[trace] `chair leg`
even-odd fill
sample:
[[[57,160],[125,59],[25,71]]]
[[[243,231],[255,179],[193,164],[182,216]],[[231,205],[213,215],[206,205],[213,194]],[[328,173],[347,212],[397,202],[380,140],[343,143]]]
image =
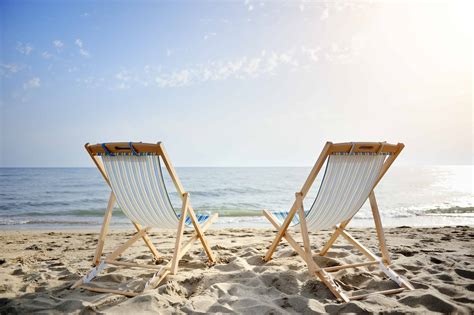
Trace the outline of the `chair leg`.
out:
[[[171,272],[172,274],[176,274],[178,268],[179,260],[179,255],[181,248],[181,241],[183,234],[184,230],[184,226],[188,210],[189,205],[189,201],[188,194],[184,194],[183,206],[182,207],[181,215],[178,226],[176,238],[174,251],[171,268]]]
[[[269,261],[271,258],[281,240],[284,236],[291,222],[299,207],[298,199],[297,201],[296,199],[292,207],[289,212],[287,217],[281,226],[277,233],[264,258],[264,261]]]
[[[106,211],[104,215],[103,223],[101,229],[99,236],[98,243],[94,256],[93,261],[94,266],[98,265],[100,261],[105,243],[105,239],[108,232],[108,229],[110,222],[112,216],[113,208],[116,202],[116,196],[111,192],[108,203]],[[141,236],[147,246],[157,260],[159,257],[158,251],[156,249],[146,233]],[[132,223],[138,232],[143,229],[138,223],[132,222]]]
[[[167,272],[170,272],[172,261],[170,261],[163,269],[163,273],[155,278],[150,280],[146,289],[147,290],[153,289],[157,287],[165,277]],[[191,247],[192,245],[199,237],[196,232],[194,235],[185,242],[181,247],[181,249],[176,258],[178,262]],[[203,224],[202,228],[202,232],[205,232],[211,225],[217,217],[217,212],[208,220]]]
[[[155,288],[165,279],[167,275],[171,273],[172,260],[166,265],[160,268],[159,266],[150,266],[113,260],[114,258],[119,256],[122,252],[146,233],[148,227],[137,232],[129,241],[121,246],[110,255],[103,261],[104,264],[101,268],[95,267],[88,272],[88,276],[92,271],[96,277],[104,267],[106,269],[106,264],[117,265],[125,267],[136,267],[150,269],[160,269],[152,278],[150,278],[145,287],[144,292]],[[99,288],[88,286],[84,284],[84,277],[83,277],[71,286],[71,289],[76,288],[83,288],[87,290],[98,292],[119,294],[127,296],[135,296],[141,293],[122,290]],[[176,257],[176,261],[179,261],[190,248],[195,241],[199,238],[196,232],[192,237],[182,244],[181,248]],[[203,232],[207,231],[210,226],[215,220],[218,214],[214,214],[201,228],[202,233]]]
[[[372,262],[378,263],[381,271],[388,277],[393,281],[397,283],[402,288],[410,290],[414,290],[414,287],[406,280],[401,277],[394,271],[389,267],[389,263],[385,259],[382,253],[382,260],[371,251],[357,240],[350,234],[341,228],[337,228],[337,231],[348,241],[353,245]],[[396,290],[392,292],[390,289],[387,294],[395,293]],[[353,299],[358,299],[362,298],[360,295]]]
[[[105,212],[103,222],[100,233],[97,246],[94,257],[93,261],[93,265],[95,266],[99,264],[100,260],[100,258],[102,254],[109,225],[112,215],[113,208],[116,202],[115,194],[111,191],[106,211]]]
[[[134,243],[144,235],[150,228],[147,227],[139,231],[131,238],[106,257],[107,260],[113,260],[117,258],[119,256]]]
[[[88,281],[92,280],[95,277],[104,269],[106,265],[106,261],[113,261],[119,256],[129,247],[139,239],[149,228],[145,228],[136,233],[135,235],[126,242],[120,246],[114,251],[105,258],[101,263],[94,267],[88,272],[86,276],[80,279],[73,284],[71,288],[76,288],[83,284],[86,278],[90,278]]]
[[[146,245],[150,250],[155,258],[155,259],[159,259],[160,257],[160,256],[157,250],[153,244],[147,233],[146,233],[144,234],[143,234],[142,238]],[[143,230],[140,224],[133,222],[132,223],[137,231]]]
[[[345,238],[355,246],[370,259],[377,259],[375,255],[372,253],[360,243],[352,237],[349,233],[344,230],[352,218],[345,221],[335,228],[335,231],[329,240],[321,250],[319,254],[322,256],[324,256],[332,246],[337,239],[341,235]],[[387,264],[391,263],[389,255],[387,248],[380,216],[374,192],[372,191],[369,196],[369,199],[372,211],[376,229],[381,252],[383,260]]]
[[[348,265],[349,268],[360,266],[372,264],[379,264],[380,269],[386,276],[399,285],[402,289],[396,289],[377,292],[373,292],[373,293],[349,297],[350,300],[362,299],[368,296],[368,295],[377,293],[384,294],[391,294],[398,293],[406,289],[413,290],[414,288],[408,281],[400,277],[396,272],[392,270],[384,260],[378,257],[366,247],[363,245],[347,232],[339,227],[335,230],[359,250],[363,254],[369,259],[369,263],[364,263]],[[342,266],[338,269],[344,267],[346,266]]]
[[[299,201],[300,205],[298,212],[302,237],[304,246],[306,259],[308,267],[310,274],[314,274],[315,270],[315,264],[312,255],[311,247],[310,243],[308,230],[307,228],[302,197],[302,193],[298,193],[297,192],[296,197]]]
[[[306,259],[307,259],[305,252],[299,245],[292,237],[288,232],[286,232],[283,237],[284,237],[297,253],[308,263]],[[275,229],[279,230],[281,227],[278,223],[274,216],[267,210],[263,210],[263,212],[265,216],[270,222],[274,227]]]
[[[338,228],[342,229],[343,230],[350,222],[352,218],[348,219],[350,220],[343,221],[338,227],[335,227],[335,231],[323,248],[321,250],[319,253],[319,255],[323,256],[327,253],[339,236],[340,236],[341,232]]]
[[[346,303],[350,301],[350,299],[346,294],[342,288],[335,282],[333,277],[327,272],[325,270],[321,269],[321,270],[315,273],[318,277],[336,297]]]
[[[198,236],[207,255],[210,262],[215,263],[216,259],[212,251],[201,227],[198,222],[197,218],[192,207],[189,207],[189,214],[191,218],[193,225]]]
[[[348,241],[354,246],[360,250],[369,260],[374,261],[380,259],[366,247],[352,236],[352,235],[345,231],[345,230],[338,228],[339,231],[340,229],[340,234]]]
[[[332,276],[317,264],[312,258],[309,239],[309,236],[306,229],[306,239],[303,233],[303,239],[305,246],[305,250],[300,247],[296,241],[290,235],[287,230],[283,236],[290,244],[299,255],[307,264],[311,276],[316,275],[328,288],[337,298],[345,302],[349,301],[348,297],[345,293],[337,284],[334,280]],[[263,210],[264,214],[276,229],[280,229],[281,227],[269,211]],[[304,218],[304,210],[299,213],[303,219],[299,221],[303,223],[302,228],[302,234],[303,232],[303,225],[306,227],[306,222]],[[309,251],[306,250],[309,246]]]
[[[339,225],[330,240],[325,246],[326,252],[333,244],[339,235],[341,235],[362,252],[366,256],[369,258],[370,262],[357,263],[332,267],[321,268],[312,258],[312,255],[307,253],[311,253],[311,249],[307,250],[310,245],[303,208],[300,208],[299,211],[301,230],[305,247],[304,249],[295,241],[287,231],[282,235],[307,264],[311,275],[315,275],[325,284],[335,297],[347,303],[351,300],[357,300],[362,299],[372,294],[393,294],[401,292],[406,289],[413,290],[413,286],[406,280],[397,275],[390,267],[384,265],[382,261],[366,247],[359,242],[342,228],[346,227],[350,220],[345,221]],[[386,274],[391,279],[401,286],[401,288],[375,292],[368,294],[349,296],[336,282],[329,272],[333,272],[341,269],[362,267],[375,264],[379,264],[382,272]],[[276,229],[282,229],[273,216],[269,211],[264,210],[263,213]]]
[[[369,199],[372,212],[376,230],[380,248],[383,259],[386,264],[390,264],[391,262],[388,250],[386,244],[386,242],[383,228],[380,215],[379,212],[374,192],[372,191],[369,196]]]

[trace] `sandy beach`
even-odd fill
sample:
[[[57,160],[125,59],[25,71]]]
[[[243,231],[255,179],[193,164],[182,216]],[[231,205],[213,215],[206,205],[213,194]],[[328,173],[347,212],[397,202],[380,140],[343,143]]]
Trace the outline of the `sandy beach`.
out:
[[[472,46],[474,1],[247,0],[235,1],[182,0],[178,1],[125,0],[113,1],[32,1],[4,0],[0,2],[0,315],[21,314],[373,314],[474,314],[474,139]]]
[[[328,289],[319,281],[309,275],[303,262],[286,242],[282,243],[272,261],[264,264],[261,259],[274,234],[273,230],[257,229],[225,229],[208,231],[209,241],[218,258],[218,264],[207,267],[205,254],[197,242],[181,261],[179,273],[168,277],[156,290],[131,298],[113,294],[94,293],[81,289],[69,290],[69,286],[90,268],[97,237],[96,231],[78,232],[1,231],[0,284],[0,314],[43,312],[47,313],[206,313],[210,312],[260,314],[360,312],[389,312],[394,313],[417,312],[474,313],[474,249],[472,244],[474,228],[465,226],[435,228],[392,228],[385,231],[393,262],[393,269],[412,283],[417,290],[403,292],[394,296],[373,295],[364,300],[343,304],[336,301]],[[355,269],[341,270],[333,274],[346,291],[364,288],[371,290],[389,289],[395,287],[394,283],[386,279],[373,266]],[[139,288],[153,273],[149,271],[109,267],[93,282],[98,286],[123,285]],[[323,266],[360,262],[363,257],[342,239],[326,257],[315,256],[316,261]],[[152,238],[164,260],[156,263],[165,264],[171,257],[174,237],[172,232],[151,232]],[[142,263],[151,263],[151,256],[143,242],[139,242],[123,255],[124,259]],[[376,251],[375,233],[374,229],[350,229],[354,236]],[[110,233],[105,251],[117,246],[123,238],[131,235],[131,231],[117,230]],[[329,232],[311,233],[311,241],[315,251],[329,238]],[[301,236],[295,233],[297,240]]]

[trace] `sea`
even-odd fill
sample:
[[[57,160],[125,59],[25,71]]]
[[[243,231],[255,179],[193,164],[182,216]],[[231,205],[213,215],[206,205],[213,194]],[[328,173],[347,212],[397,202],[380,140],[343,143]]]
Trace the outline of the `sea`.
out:
[[[80,229],[97,228],[101,224],[110,190],[96,168],[0,168],[0,230],[25,229]],[[219,219],[213,228],[241,227],[266,228],[272,227],[262,215],[262,210],[289,210],[294,200],[294,193],[299,191],[310,171],[310,167],[177,167],[177,172],[185,189],[190,193],[190,202],[196,211],[219,213]],[[384,226],[441,226],[474,225],[474,194],[473,189],[474,165],[464,165],[462,166],[393,166],[378,185],[375,192]],[[370,207],[367,201],[352,221],[351,226],[360,227],[373,227]],[[129,227],[130,222],[118,207],[114,210],[111,223],[112,227]],[[168,175],[164,178],[175,209],[180,210],[181,203]],[[306,210],[310,208],[317,193],[322,175],[319,175],[304,202]]]

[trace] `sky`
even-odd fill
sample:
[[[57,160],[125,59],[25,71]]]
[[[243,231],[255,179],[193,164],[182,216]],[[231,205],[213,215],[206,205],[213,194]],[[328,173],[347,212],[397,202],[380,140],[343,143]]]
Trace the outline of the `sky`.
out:
[[[86,142],[95,143],[123,141],[163,142],[175,166],[308,166],[314,163],[325,142],[375,141],[402,142],[407,146],[397,162],[405,165],[436,164],[474,164],[472,88],[472,4],[468,1],[244,1],[0,1],[1,52],[0,65],[0,167],[58,167],[93,166],[83,147]]]

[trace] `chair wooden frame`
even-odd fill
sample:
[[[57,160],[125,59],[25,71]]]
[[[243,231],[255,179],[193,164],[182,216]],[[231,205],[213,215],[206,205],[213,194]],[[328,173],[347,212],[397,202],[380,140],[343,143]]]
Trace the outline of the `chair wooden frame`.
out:
[[[85,148],[110,188],[111,184],[99,155],[108,153],[117,154],[130,154],[133,148],[137,154],[150,154],[159,155],[163,161],[177,191],[181,197],[182,202],[181,215],[178,221],[176,238],[173,256],[169,263],[164,266],[160,266],[134,263],[116,260],[124,251],[141,238],[152,253],[155,259],[159,259],[160,255],[147,234],[151,228],[142,226],[136,222],[131,221],[137,231],[132,237],[103,259],[101,259],[108,229],[116,199],[113,190],[110,195],[93,260],[93,268],[82,278],[73,284],[71,288],[83,288],[92,291],[104,293],[113,293],[128,296],[137,296],[140,292],[94,287],[86,285],[85,281],[86,277],[93,278],[101,271],[106,264],[124,267],[149,269],[157,271],[147,283],[143,291],[154,289],[164,280],[167,275],[177,273],[179,261],[190,248],[196,240],[200,241],[208,257],[210,263],[215,263],[216,259],[205,237],[204,233],[217,218],[218,214],[214,214],[201,226],[190,203],[189,193],[185,191],[162,143],[153,144],[147,143],[132,143],[118,142],[104,144],[109,152],[105,151],[101,144],[92,145],[86,143]],[[188,215],[196,232],[187,241],[183,243],[184,226]]]
[[[295,200],[284,222],[280,226],[274,216],[267,210],[262,211],[265,216],[277,230],[277,234],[263,259],[269,261],[281,240],[285,238],[292,247],[306,263],[310,274],[315,275],[326,285],[336,298],[344,302],[362,299],[371,294],[377,293],[386,295],[398,293],[405,290],[414,290],[413,286],[406,280],[397,275],[389,266],[391,262],[386,245],[384,233],[375,195],[373,190],[405,146],[401,143],[393,144],[373,142],[345,143],[335,143],[327,142],[311,171],[301,190],[295,194]],[[334,227],[335,231],[318,254],[324,257],[337,239],[341,235],[367,257],[370,261],[323,268],[314,261],[303,207],[303,201],[314,182],[326,159],[333,153],[390,153],[389,157],[385,160],[378,177],[368,197],[372,212],[382,257],[381,259],[364,246],[345,230],[352,218],[342,222]],[[374,292],[368,294],[348,295],[336,282],[330,273],[347,268],[355,268],[378,264],[387,276],[398,284],[400,288]],[[302,248],[289,233],[288,228],[298,211],[300,226],[304,247]]]

